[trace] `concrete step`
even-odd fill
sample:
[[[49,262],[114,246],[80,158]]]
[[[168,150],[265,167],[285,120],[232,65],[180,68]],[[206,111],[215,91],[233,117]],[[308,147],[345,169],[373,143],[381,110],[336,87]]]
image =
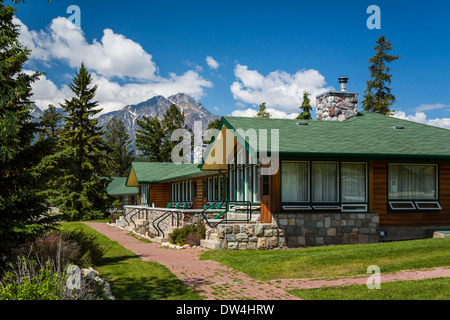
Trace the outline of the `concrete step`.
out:
[[[218,240],[218,234],[216,233],[211,233],[207,235],[206,238],[208,240]]]
[[[164,238],[161,236],[157,236],[153,238],[152,237],[152,241],[158,243],[169,242],[169,238],[168,237],[164,237]]]

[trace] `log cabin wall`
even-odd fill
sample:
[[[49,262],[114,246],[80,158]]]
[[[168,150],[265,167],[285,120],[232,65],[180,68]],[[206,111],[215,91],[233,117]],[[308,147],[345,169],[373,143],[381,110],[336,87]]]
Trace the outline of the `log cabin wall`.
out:
[[[171,201],[170,196],[170,183],[164,183],[162,184],[153,184],[150,186],[149,195],[149,205],[151,206],[153,202],[156,208],[165,208],[167,204]]]
[[[375,212],[379,214],[380,220],[380,227],[409,227],[432,226],[450,226],[450,163],[441,163],[433,162],[439,165],[439,186],[438,190],[441,208],[443,209],[439,212],[421,212],[415,211],[407,212],[390,212],[388,209],[388,164],[393,162],[378,162],[374,161],[369,163],[369,212]]]

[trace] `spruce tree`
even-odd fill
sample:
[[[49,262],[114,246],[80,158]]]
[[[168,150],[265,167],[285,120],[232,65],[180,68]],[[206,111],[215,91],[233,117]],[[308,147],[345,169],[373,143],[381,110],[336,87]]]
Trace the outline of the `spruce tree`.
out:
[[[393,114],[394,110],[389,109],[395,102],[395,97],[391,92],[390,84],[392,75],[389,74],[390,70],[388,64],[400,58],[398,55],[390,55],[389,53],[392,48],[390,41],[387,41],[383,35],[377,41],[377,46],[374,47],[375,55],[369,61],[370,64],[369,69],[371,79],[367,81],[367,87],[365,91],[364,99],[361,103],[365,110],[374,112],[378,112],[382,114],[389,115]]]
[[[108,207],[111,203],[111,198],[107,195],[106,185],[111,181],[106,158],[107,148],[106,144],[102,137],[104,133],[98,125],[98,120],[93,118],[97,114],[103,110],[98,108],[98,102],[93,101],[98,85],[91,87],[92,79],[84,64],[82,64],[69,87],[75,95],[71,100],[66,100],[62,106],[67,115],[64,117],[65,123],[60,133],[59,148],[70,150],[71,160],[66,163],[59,180],[55,183],[56,189],[56,195],[55,200],[61,211],[71,220],[79,220],[99,217],[105,214]]]
[[[119,177],[125,177],[128,173],[129,168],[134,158],[134,153],[131,149],[131,142],[124,123],[116,118],[112,118],[106,127],[105,139],[108,146],[108,162],[110,170],[112,176]]]
[[[166,161],[162,157],[161,151],[161,147],[163,143],[164,133],[161,122],[156,117],[152,119],[144,116],[142,120],[136,119],[137,123],[140,128],[136,130],[136,138],[135,142],[138,150],[143,158],[149,161],[158,162]]]
[[[41,193],[43,184],[47,178],[47,170],[51,169],[53,163],[50,159],[44,160],[48,150],[45,142],[34,142],[34,138],[39,130],[39,124],[31,122],[32,103],[30,100],[32,95],[31,84],[39,79],[40,73],[30,75],[23,73],[23,66],[26,62],[31,51],[26,49],[19,40],[19,27],[13,23],[14,12],[18,10],[0,1],[0,260],[8,254],[10,249],[16,246],[34,238],[50,229],[60,218],[50,214],[45,206],[46,197]]]
[[[266,104],[264,101],[263,103],[259,105],[259,109],[257,115],[256,113],[255,117],[266,118],[270,118],[271,116],[271,114],[270,113],[266,111]]]
[[[137,124],[142,128],[136,130],[136,143],[137,149],[141,152],[142,156],[149,161],[166,162],[171,161],[171,153],[177,142],[171,141],[171,134],[177,129],[183,129],[190,130],[185,123],[185,114],[173,103],[165,113],[163,119],[160,121],[157,117],[150,119],[147,117],[143,117],[143,120],[137,120]]]
[[[39,140],[50,139],[52,143],[56,145],[58,141],[62,124],[63,115],[59,112],[57,110],[55,106],[50,104],[47,109],[43,112],[42,116],[39,117],[41,129],[38,135]]]
[[[306,120],[312,119],[310,112],[312,109],[311,105],[310,104],[310,98],[309,100],[310,93],[309,93],[306,91],[304,91],[303,95],[303,99],[302,104],[299,108],[303,111],[297,116],[297,119],[301,119]]]

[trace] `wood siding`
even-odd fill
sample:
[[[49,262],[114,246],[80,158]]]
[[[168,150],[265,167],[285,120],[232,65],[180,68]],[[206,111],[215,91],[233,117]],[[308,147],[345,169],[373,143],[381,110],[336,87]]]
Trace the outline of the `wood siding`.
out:
[[[155,206],[155,207],[164,208],[170,201],[170,184],[168,183],[164,183],[162,184],[153,184],[150,186],[149,205],[151,206],[153,202]]]
[[[422,212],[418,211],[404,212],[390,212],[388,209],[388,162],[369,162],[369,211],[378,213],[380,216],[380,226],[392,227],[393,226],[403,227],[412,226],[429,226],[450,225],[450,163],[438,163],[439,167],[439,191],[440,204],[443,209],[439,212]]]

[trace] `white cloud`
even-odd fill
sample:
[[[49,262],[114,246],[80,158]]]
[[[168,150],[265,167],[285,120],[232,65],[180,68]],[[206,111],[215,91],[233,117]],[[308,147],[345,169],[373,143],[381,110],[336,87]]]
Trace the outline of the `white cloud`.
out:
[[[272,119],[273,118],[282,118],[293,119],[295,118],[299,115],[295,113],[286,113],[286,112],[271,108],[266,108],[266,111],[270,113]],[[231,114],[232,116],[243,117],[254,117],[257,113],[259,111],[251,108],[246,108],[248,109],[234,110]]]
[[[406,115],[406,113],[402,111],[395,111],[393,117],[406,120],[412,121],[429,125],[443,128],[450,129],[450,118],[443,118],[427,119],[427,115],[423,112],[416,112],[415,115]]]
[[[287,115],[297,111],[301,103],[304,91],[308,91],[311,95],[311,105],[315,107],[315,96],[328,90],[333,90],[332,86],[327,88],[324,76],[317,71],[312,69],[299,71],[294,74],[290,74],[284,71],[274,71],[265,76],[254,70],[249,70],[247,66],[237,64],[234,71],[237,80],[232,83],[230,89],[235,99],[245,103],[258,105],[265,101],[269,109],[273,108],[279,111],[283,111]]]
[[[78,68],[83,61],[93,76],[93,84],[99,85],[95,99],[99,101],[100,107],[104,108],[103,112],[113,111],[130,104],[142,102],[156,95],[167,96],[182,92],[199,99],[205,94],[203,89],[213,87],[212,83],[204,78],[195,70],[189,70],[182,74],[169,73],[168,77],[161,77],[158,73],[158,69],[152,58],[139,44],[119,34],[115,34],[111,29],[105,29],[101,41],[94,40],[89,44],[81,30],[74,28],[70,28],[70,23],[65,17],[54,18],[48,29],[37,32],[29,29],[19,19],[15,18],[15,23],[21,26],[21,40],[28,48],[33,50],[30,59],[46,63],[48,66],[54,60],[66,62],[71,68]],[[67,85],[59,86],[43,75],[40,80],[33,84],[33,99],[38,107],[44,109],[51,103],[57,105],[65,99],[69,99],[73,96]],[[117,79],[126,80],[118,83]]]
[[[211,69],[215,70],[218,69],[219,65],[220,65],[213,57],[209,56],[207,56],[206,59],[205,58],[207,64],[210,68]]]
[[[439,104],[423,104],[418,107],[417,107],[415,111],[418,112],[433,110],[442,109],[446,108],[450,109],[450,106],[448,106],[443,104],[437,103]]]

